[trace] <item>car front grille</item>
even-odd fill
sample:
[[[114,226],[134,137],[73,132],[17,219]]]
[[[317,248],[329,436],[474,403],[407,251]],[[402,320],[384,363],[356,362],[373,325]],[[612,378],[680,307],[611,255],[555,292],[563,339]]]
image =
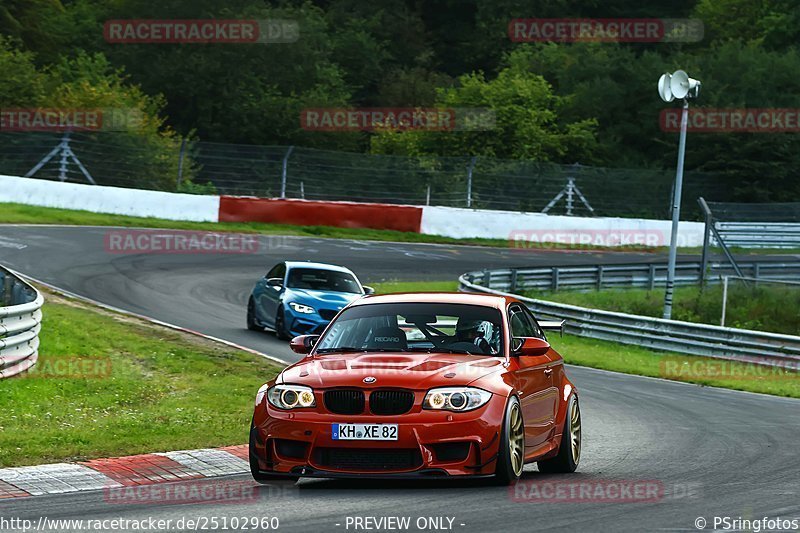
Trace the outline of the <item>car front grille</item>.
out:
[[[418,449],[373,449],[343,448],[323,448],[314,449],[314,461],[318,466],[339,470],[368,471],[388,471],[411,470],[422,466],[422,458]]]
[[[370,410],[374,415],[399,415],[410,411],[414,403],[414,394],[412,391],[400,390],[378,390],[371,393],[369,398]]]
[[[364,410],[365,400],[363,391],[359,390],[345,389],[339,390],[332,390],[324,392],[324,402],[327,410],[335,414],[352,415],[361,414]]]
[[[333,319],[338,313],[338,311],[336,310],[324,309],[320,309],[318,312],[320,316],[324,319],[329,321]]]

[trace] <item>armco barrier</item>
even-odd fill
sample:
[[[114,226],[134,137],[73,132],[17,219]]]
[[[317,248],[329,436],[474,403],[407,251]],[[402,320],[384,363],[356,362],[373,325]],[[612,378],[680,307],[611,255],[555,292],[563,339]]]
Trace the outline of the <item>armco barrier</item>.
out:
[[[467,274],[470,279],[490,288],[511,292],[522,290],[543,290],[547,291],[638,287],[651,289],[665,285],[667,273],[667,265],[663,263],[650,263],[574,266],[564,266],[496,269],[472,272]],[[760,262],[741,262],[739,266],[744,276],[769,280],[800,281],[800,261],[762,261]],[[683,262],[677,264],[675,281],[676,285],[691,285],[700,283],[701,267],[700,262]],[[706,278],[708,282],[717,282],[721,276],[735,275],[733,268],[727,262],[710,262]]]
[[[586,308],[524,297],[492,287],[506,275],[500,271],[481,271],[462,275],[459,279],[459,290],[463,292],[477,292],[513,296],[526,303],[535,315],[543,319],[566,319],[565,331],[575,335],[646,347],[651,349],[773,366],[779,366],[789,369],[800,370],[800,337],[795,336],[662,319]],[[489,284],[480,284],[488,280]]]
[[[37,363],[39,340],[38,336],[41,326],[43,296],[33,287],[18,277],[11,271],[0,266],[0,379],[18,374],[27,370]]]

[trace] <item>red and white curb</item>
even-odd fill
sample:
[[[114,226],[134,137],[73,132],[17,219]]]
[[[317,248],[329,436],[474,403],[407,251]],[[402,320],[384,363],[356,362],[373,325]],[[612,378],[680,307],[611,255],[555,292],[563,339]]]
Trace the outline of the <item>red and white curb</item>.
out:
[[[249,472],[248,446],[243,445],[212,449],[204,449],[148,454],[108,459],[98,459],[77,463],[62,463],[0,469],[0,500],[23,497],[138,486],[215,477]]]

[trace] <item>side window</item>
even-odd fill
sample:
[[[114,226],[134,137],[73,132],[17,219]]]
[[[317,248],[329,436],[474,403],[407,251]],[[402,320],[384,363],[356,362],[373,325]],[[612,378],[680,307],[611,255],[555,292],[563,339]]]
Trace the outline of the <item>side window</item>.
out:
[[[516,305],[514,305],[509,308],[509,315],[511,331],[513,337],[533,337],[538,336],[531,322],[529,321],[522,308]]]
[[[283,279],[285,277],[286,269],[285,263],[280,263],[276,265],[267,273],[266,278],[268,279],[275,278],[279,278]]]
[[[533,337],[534,336],[542,339],[546,339],[544,333],[539,326],[537,321],[531,311],[525,306],[524,312],[528,320],[531,324],[534,331]]]

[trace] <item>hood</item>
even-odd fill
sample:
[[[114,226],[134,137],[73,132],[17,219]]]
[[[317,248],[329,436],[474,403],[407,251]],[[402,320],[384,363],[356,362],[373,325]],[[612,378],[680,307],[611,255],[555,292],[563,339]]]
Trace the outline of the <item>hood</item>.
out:
[[[400,352],[396,353],[366,353],[339,355],[324,355],[308,358],[288,368],[280,376],[284,383],[302,384],[316,388],[350,387],[373,388],[395,387],[422,390],[437,387],[466,385],[489,374],[505,371],[502,358],[492,357],[478,357],[458,354],[416,353]],[[374,382],[365,384],[364,379],[370,377],[375,378]]]
[[[340,292],[321,291],[306,289],[301,289],[289,288],[286,295],[290,301],[297,301],[300,303],[312,305],[315,303],[323,303],[333,307],[343,307],[354,301],[364,296],[360,294]]]

